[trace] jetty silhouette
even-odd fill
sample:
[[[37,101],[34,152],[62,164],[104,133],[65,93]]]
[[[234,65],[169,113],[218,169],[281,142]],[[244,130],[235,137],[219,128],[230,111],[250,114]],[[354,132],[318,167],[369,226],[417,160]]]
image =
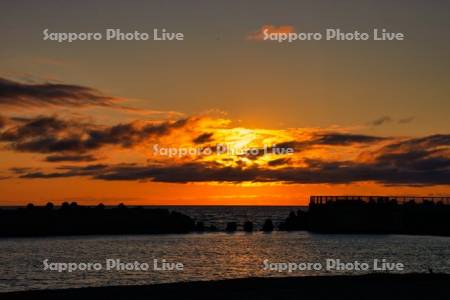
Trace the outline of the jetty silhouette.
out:
[[[63,235],[84,235],[107,234],[151,234],[174,233],[186,233],[201,228],[201,224],[196,225],[193,219],[186,215],[165,209],[152,209],[140,207],[126,207],[123,203],[115,207],[106,207],[102,204],[95,206],[80,206],[75,202],[69,203],[65,202],[57,209],[51,202],[44,206],[36,206],[29,204],[25,207],[14,209],[0,209],[0,236],[40,236]]]
[[[314,232],[333,233],[368,233],[381,234],[386,233],[432,235],[450,235],[450,197],[410,197],[388,196],[311,196],[308,211],[291,212],[285,221],[279,225],[279,229],[288,231],[297,230],[306,230]]]

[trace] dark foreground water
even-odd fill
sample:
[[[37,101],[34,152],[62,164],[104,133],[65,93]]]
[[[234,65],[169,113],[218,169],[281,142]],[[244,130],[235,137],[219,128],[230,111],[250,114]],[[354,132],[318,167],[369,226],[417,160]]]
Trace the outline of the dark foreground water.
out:
[[[129,285],[198,280],[206,280],[255,276],[298,276],[351,273],[360,274],[373,271],[310,270],[287,272],[264,270],[264,262],[308,262],[319,263],[325,266],[326,259],[339,259],[343,262],[352,262],[356,260],[372,265],[374,259],[385,259],[390,262],[399,262],[405,265],[404,272],[443,272],[450,273],[450,239],[445,237],[386,235],[322,235],[303,232],[275,232],[268,234],[259,232],[251,234],[239,233],[231,234],[217,233],[174,235],[130,236],[62,237],[0,239],[0,291],[96,286],[119,285]],[[51,263],[95,263],[102,266],[102,270],[63,272],[45,270],[44,259]],[[106,259],[119,259],[124,262],[148,263],[150,270],[106,270]],[[169,271],[153,270],[154,259],[178,262],[184,265],[184,271]]]
[[[450,237],[390,235],[330,235],[301,232],[245,233],[239,232],[234,234],[214,233],[176,235],[98,236],[31,238],[16,238],[0,239],[0,292],[19,290],[67,288],[91,286],[130,285],[199,280],[208,280],[257,276],[292,276],[325,275],[350,273],[359,274],[373,272],[373,259],[404,264],[404,271],[395,270],[391,272],[441,272],[450,273]],[[283,220],[291,210],[299,209],[299,207],[172,207],[172,209],[185,213],[207,224],[223,229],[226,222],[235,221],[241,223],[247,220],[253,221],[258,230],[266,218],[271,218],[276,225]],[[272,266],[280,266],[272,263],[313,263],[321,265],[322,269],[283,271],[265,269],[264,260]],[[342,263],[365,262],[370,266],[369,270],[357,271],[333,269],[327,269],[326,264],[327,259],[339,259]],[[72,263],[81,266],[91,263],[102,269],[66,271],[49,270],[67,263]],[[183,264],[183,270],[154,270],[155,258],[160,268],[163,258],[168,262]],[[141,269],[127,270],[124,264],[108,269],[107,259],[132,264],[137,260]],[[45,259],[50,269],[45,270]],[[141,270],[146,263],[148,270]]]

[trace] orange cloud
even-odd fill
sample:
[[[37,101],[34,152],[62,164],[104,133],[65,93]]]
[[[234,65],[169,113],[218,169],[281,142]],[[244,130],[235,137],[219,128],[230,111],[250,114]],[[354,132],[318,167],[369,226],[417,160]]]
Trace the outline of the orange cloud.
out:
[[[246,39],[250,41],[263,41],[264,39],[264,31],[265,33],[266,29],[268,34],[275,33],[291,33],[295,32],[295,28],[293,26],[289,25],[282,25],[278,26],[270,25],[262,25],[261,28],[256,31],[252,32],[247,35]]]
[[[87,177],[93,179],[109,181],[147,181],[169,183],[202,183],[206,182],[268,184],[278,183],[299,184],[347,184],[365,182],[375,182],[386,185],[408,185],[413,186],[448,185],[450,176],[450,135],[433,135],[416,138],[390,138],[346,131],[339,129],[301,128],[279,129],[238,127],[229,119],[207,115],[151,121],[145,116],[138,120],[109,124],[82,117],[62,117],[55,114],[28,117],[13,115],[0,116],[0,151],[14,157],[9,169],[0,169],[16,179],[57,179],[73,177]],[[123,107],[116,103],[114,97],[105,96],[96,89],[77,85],[45,83],[41,84],[22,83],[0,78],[0,106],[18,106],[24,111],[31,108],[60,106],[67,107]],[[293,26],[281,26],[263,25],[259,31],[250,35],[250,39],[257,40],[265,33],[290,33],[294,31]],[[25,164],[19,156],[24,153],[34,154],[30,164]],[[36,163],[36,155],[41,155],[42,159]],[[136,110],[126,107],[125,112]]]

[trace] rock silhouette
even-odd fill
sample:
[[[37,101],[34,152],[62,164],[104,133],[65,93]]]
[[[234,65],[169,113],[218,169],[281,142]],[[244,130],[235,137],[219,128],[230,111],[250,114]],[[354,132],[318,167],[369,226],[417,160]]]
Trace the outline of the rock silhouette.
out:
[[[291,212],[284,222],[280,224],[279,229],[283,231],[303,230],[307,230],[307,213],[303,211],[299,210],[295,213],[296,212]]]
[[[32,204],[27,205],[26,208],[8,209],[0,209],[0,236],[36,236],[69,235],[114,234],[147,234],[170,233],[186,233],[195,230],[195,223],[193,219],[183,214],[165,209],[153,209],[138,207],[127,207],[121,204],[116,207],[106,208],[102,203],[95,207],[84,206],[80,206],[75,202],[70,203],[64,202],[61,207],[55,208],[51,202],[44,206],[36,206]]]
[[[266,219],[263,225],[262,230],[265,232],[271,232],[274,230],[274,226],[273,223],[271,219]]]
[[[237,223],[235,222],[228,222],[226,226],[226,229],[224,229],[228,232],[235,232],[237,229]]]
[[[248,232],[252,232],[253,230],[253,223],[250,221],[246,221],[243,226],[244,231]]]

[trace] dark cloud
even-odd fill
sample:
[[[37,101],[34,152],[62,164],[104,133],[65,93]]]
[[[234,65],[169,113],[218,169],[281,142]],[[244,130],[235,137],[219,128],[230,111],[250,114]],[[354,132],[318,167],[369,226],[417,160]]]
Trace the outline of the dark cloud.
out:
[[[388,185],[425,185],[450,184],[450,172],[448,168],[436,168],[432,170],[402,169],[382,166],[375,164],[361,164],[350,162],[331,162],[315,161],[313,165],[301,168],[291,167],[276,169],[271,169],[256,167],[247,168],[235,167],[226,167],[216,168],[204,163],[194,163],[171,166],[138,166],[116,167],[112,166],[101,170],[78,170],[74,169],[63,172],[47,173],[36,172],[23,175],[20,178],[53,178],[79,176],[90,176],[96,179],[112,181],[150,181],[172,183],[203,182],[217,181],[237,183],[246,181],[255,182],[277,182],[311,184],[325,183],[330,184],[346,184],[363,181],[372,181]],[[448,159],[444,162],[448,166]]]
[[[450,168],[450,148],[450,135],[433,135],[425,137],[405,140],[387,145],[378,150],[374,151],[370,154],[375,165],[394,168],[398,170],[410,170],[420,172],[443,170]]]
[[[212,133],[204,133],[196,137],[193,141],[196,144],[201,144],[213,141],[213,138],[212,138],[214,134]]]
[[[430,150],[434,149],[438,147],[446,147],[450,146],[450,134],[435,134],[437,135],[432,135],[424,137],[404,140],[394,143],[387,145],[380,150],[381,152],[398,151],[413,151],[418,149],[421,150]]]
[[[102,127],[91,124],[73,120],[63,120],[56,117],[38,117],[33,119],[23,120],[19,125],[8,128],[0,133],[0,142],[6,142],[9,148],[16,151],[42,153],[53,153],[68,152],[72,154],[79,154],[98,149],[109,145],[125,147],[131,147],[140,143],[149,138],[163,136],[168,134],[173,130],[184,126],[192,119],[181,119],[177,121],[170,121],[159,123],[146,124],[134,123],[120,124],[109,127],[102,126]]]
[[[387,116],[382,116],[370,122],[371,125],[374,126],[379,126],[384,124],[389,123],[393,121],[391,117]]]
[[[58,178],[71,177],[78,176],[74,173],[65,172],[63,173],[54,173],[34,172],[30,172],[32,173],[27,173],[23,175],[20,176],[20,178],[31,179],[43,179]]]
[[[112,167],[107,171],[94,176],[94,178],[106,180],[149,180],[161,182],[183,183],[192,182],[203,182],[210,181],[231,182],[256,181],[259,175],[259,170],[257,167],[244,169],[239,167],[219,167],[213,163],[186,163],[186,164],[170,166],[138,166]]]
[[[95,161],[96,157],[92,155],[50,155],[52,156],[47,156],[45,160],[48,162],[88,162]]]
[[[355,144],[371,144],[383,141],[389,138],[367,135],[354,134],[344,133],[332,132],[330,133],[322,133],[314,134],[312,138],[308,140],[298,141],[289,141],[280,143],[274,146],[283,149],[293,149],[297,152],[307,150],[316,146],[349,146]]]
[[[173,122],[169,121],[156,124],[151,124],[140,126],[134,123],[122,124],[116,125],[105,129],[91,130],[88,133],[89,137],[85,143],[88,148],[98,148],[105,144],[118,145],[125,147],[129,147],[138,144],[151,137],[158,137],[168,135],[172,130],[184,127],[188,123],[190,119],[182,119]]]
[[[392,118],[389,116],[383,116],[381,117],[370,122],[369,121],[369,125],[374,126],[380,126],[385,124],[394,122],[394,121],[399,124],[403,124],[412,123],[410,122],[414,121],[415,117],[409,117],[403,118],[396,120]]]
[[[0,78],[0,106],[31,107],[54,106],[67,106],[71,107],[96,106],[114,106],[114,98],[102,94],[97,90],[87,87],[76,85],[50,83],[36,84],[21,83],[3,78]]]
[[[51,135],[56,134],[65,130],[70,127],[70,124],[66,121],[59,119],[55,117],[39,117],[32,119],[16,120],[22,123],[16,127],[10,128],[2,133],[0,137],[2,141],[14,141],[31,138],[47,136]]]
[[[411,186],[432,185],[450,185],[450,160],[447,151],[435,147],[449,144],[450,136],[436,135],[423,138],[407,140],[384,147],[373,153],[371,161],[328,161],[317,159],[305,159],[301,167],[290,165],[274,169],[255,165],[251,166],[239,165],[235,167],[225,167],[217,163],[196,162],[173,165],[115,165],[109,166],[101,165],[101,169],[95,165],[82,168],[74,167],[67,167],[58,172],[46,174],[37,172],[22,175],[21,178],[46,178],[80,176],[89,176],[96,179],[107,180],[132,180],[179,183],[216,181],[237,183],[245,181],[256,182],[277,182],[311,184],[346,184],[364,181],[370,181],[388,185],[407,185]],[[285,159],[270,161],[270,166],[281,166],[289,162]],[[420,144],[423,148],[409,148],[403,149],[405,144],[410,145]],[[395,147],[396,151],[392,151]]]
[[[16,174],[24,174],[32,172],[34,169],[35,171],[35,169],[27,167],[13,167],[8,170]]]
[[[278,159],[272,160],[268,162],[268,165],[271,166],[279,166],[287,164],[290,164],[288,163],[292,160],[289,158],[280,158]]]
[[[405,124],[410,123],[415,120],[415,117],[406,117],[408,118],[403,118],[398,120],[398,123],[401,124]]]
[[[311,141],[299,141],[291,140],[293,141],[288,141],[276,144],[274,147],[282,149],[292,149],[296,152],[300,152],[305,150],[311,147],[312,144]]]
[[[354,134],[342,133],[327,133],[325,134],[316,135],[316,137],[310,142],[313,144],[325,145],[340,146],[345,146],[355,144],[369,144],[379,142],[384,140],[387,138],[367,135]]]
[[[90,165],[82,167],[68,166],[59,167],[58,169],[63,171],[50,173],[36,172],[30,172],[19,176],[20,178],[37,179],[61,178],[69,177],[84,176],[91,176],[99,173],[103,170],[109,166],[102,164],[96,164],[94,165]]]
[[[344,133],[332,132],[330,133],[316,133],[310,139],[301,141],[295,140],[282,142],[275,145],[272,147],[278,149],[277,154],[285,154],[287,150],[291,150],[296,153],[298,153],[318,147],[329,146],[349,146],[358,144],[365,145],[374,144],[388,139],[389,138],[375,136]],[[253,149],[249,150],[240,157],[245,157],[252,160],[255,160],[266,154],[265,149],[261,148],[257,149]],[[272,153],[275,151],[267,151]]]

